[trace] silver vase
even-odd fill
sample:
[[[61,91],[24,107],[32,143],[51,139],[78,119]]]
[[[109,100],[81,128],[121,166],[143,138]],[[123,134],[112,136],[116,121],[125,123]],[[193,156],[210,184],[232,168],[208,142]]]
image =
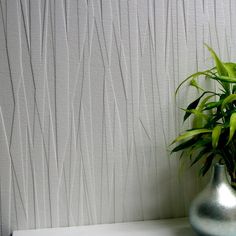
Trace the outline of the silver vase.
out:
[[[236,194],[234,189],[230,185],[227,179],[226,173],[224,165],[216,164],[214,167],[212,176],[211,180],[204,190],[195,198],[191,204],[190,209],[189,215],[190,223],[195,231],[198,235],[205,236],[236,236]]]

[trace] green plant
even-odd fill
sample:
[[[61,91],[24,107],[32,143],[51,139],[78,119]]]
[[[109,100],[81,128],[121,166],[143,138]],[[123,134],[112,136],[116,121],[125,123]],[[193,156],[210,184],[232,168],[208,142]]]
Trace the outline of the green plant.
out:
[[[235,134],[236,128],[236,63],[228,62],[222,62],[212,48],[206,45],[214,61],[215,65],[213,68],[193,74],[184,80],[177,88],[176,93],[183,84],[190,81],[190,86],[195,87],[200,93],[197,99],[191,102],[184,111],[184,122],[192,116],[193,120],[191,129],[187,130],[176,138],[171,145],[175,143],[177,145],[173,148],[172,153],[182,151],[181,157],[186,156],[190,157],[191,162],[191,166],[198,162],[202,165],[199,173],[204,176],[211,166],[215,161],[226,164],[227,173],[228,172],[231,178],[231,185],[236,188],[236,138]],[[206,90],[200,87],[197,79],[204,78],[210,80],[216,84],[216,91]]]

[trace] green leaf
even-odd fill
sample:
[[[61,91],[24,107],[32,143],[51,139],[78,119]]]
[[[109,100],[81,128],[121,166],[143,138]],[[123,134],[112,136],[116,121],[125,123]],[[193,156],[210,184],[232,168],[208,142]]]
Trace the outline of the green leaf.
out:
[[[228,74],[227,70],[222,62],[217,55],[213,49],[206,44],[205,45],[208,49],[210,51],[211,55],[214,60],[217,70],[218,75],[221,76],[228,76]],[[229,92],[230,88],[229,84],[223,82],[222,85],[227,92]]]
[[[223,100],[221,107],[222,112],[223,110],[226,106],[227,104],[231,103],[236,100],[236,94],[232,94],[228,96]]]
[[[171,144],[187,139],[199,134],[207,133],[211,133],[212,131],[213,130],[205,129],[195,129],[193,130],[187,131],[176,138]]]
[[[187,113],[184,115],[188,115],[186,119],[192,114],[194,114],[195,115],[193,121],[193,125],[191,126],[195,129],[202,128],[206,124],[208,119],[208,115],[205,114],[201,111],[197,109],[185,110],[187,109],[181,109],[183,110]]]
[[[233,94],[236,93],[236,85],[233,85],[232,92]]]
[[[218,74],[221,76],[228,76],[228,74],[227,70],[224,65],[219,58],[213,49],[206,44],[205,45],[208,49],[210,52],[213,59],[214,59]]]
[[[205,148],[201,150],[197,155],[194,160],[191,164],[192,167],[194,164],[195,164],[208,153],[209,149],[208,151],[208,148]]]
[[[214,76],[216,77],[211,77],[212,79],[223,82],[232,83],[236,83],[236,77],[222,76]]]
[[[199,106],[199,110],[202,110],[203,109],[205,105],[208,100],[216,95],[217,94],[212,94],[214,95],[210,95],[203,99],[203,100],[200,104]]]
[[[224,65],[228,73],[229,77],[233,77],[236,78],[236,63],[228,62],[226,63],[224,63]]]
[[[232,115],[230,117],[230,132],[228,141],[226,145],[228,145],[232,139],[234,135],[236,128],[236,113],[232,113]]]
[[[201,112],[205,104],[208,100],[218,94],[215,93],[210,91],[206,91],[202,93],[203,94],[191,103],[188,105],[187,109],[182,109],[186,112],[185,113],[183,120],[184,121],[192,114],[194,114],[198,116],[198,115],[202,116],[203,115],[206,120],[207,118],[207,116],[206,116],[202,113]],[[203,100],[200,104],[198,109],[194,109],[198,106],[199,102],[204,95],[208,93],[213,93],[213,95],[210,95],[203,99]]]
[[[194,118],[192,122],[192,127],[195,129],[205,128],[205,126],[207,123],[208,116],[202,113],[201,114],[198,110],[199,114],[195,114]]]
[[[207,144],[210,144],[212,140],[211,137],[207,136],[209,137],[202,136],[201,139],[199,139],[196,143],[195,145],[194,143],[194,148],[196,149],[206,146],[210,146]]]
[[[188,140],[182,143],[181,143],[172,150],[171,153],[180,151],[181,150],[185,149],[192,146],[192,145],[196,143],[197,139],[193,138],[193,139]]]
[[[210,102],[205,104],[204,109],[205,110],[210,110],[214,108],[216,108],[222,104],[222,101],[217,101],[219,102]]]
[[[210,168],[215,155],[216,154],[212,153],[208,156],[207,157],[207,158],[203,166],[200,170],[200,175],[204,176]]]
[[[192,86],[196,88],[198,90],[204,91],[204,89],[200,87],[196,80],[194,79],[193,78],[190,82],[190,86]]]
[[[212,147],[215,149],[218,145],[219,140],[222,128],[222,125],[217,125],[213,128],[212,135]]]
[[[204,92],[203,94],[194,101],[188,105],[187,110],[186,108],[186,113],[185,113],[183,121],[185,121],[191,114],[190,110],[195,109],[197,106],[200,100],[205,94]]]
[[[213,69],[204,71],[200,72],[197,72],[189,76],[184,80],[180,83],[175,92],[175,96],[178,92],[178,91],[182,85],[190,79],[192,79],[196,78],[200,76],[204,76],[209,77],[214,76],[211,74],[211,70]]]
[[[188,111],[190,112],[196,116],[202,118],[206,120],[208,119],[208,115],[204,114],[201,110],[196,109],[192,109]]]

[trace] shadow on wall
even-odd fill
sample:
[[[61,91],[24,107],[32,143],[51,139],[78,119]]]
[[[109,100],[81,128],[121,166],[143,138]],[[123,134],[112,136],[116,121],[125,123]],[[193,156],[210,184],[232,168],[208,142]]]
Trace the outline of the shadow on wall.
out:
[[[190,202],[200,189],[196,187],[201,180],[199,179],[195,168],[186,168],[186,170],[179,174],[179,167],[178,158],[167,157],[165,145],[156,147],[151,145],[146,145],[144,146],[138,146],[137,155],[129,159],[129,165],[125,198],[127,209],[132,209],[137,211],[135,215],[140,216],[137,220],[145,220],[160,219],[178,217],[183,217],[187,215]],[[132,219],[133,215],[126,218]],[[155,150],[161,150],[159,152]]]

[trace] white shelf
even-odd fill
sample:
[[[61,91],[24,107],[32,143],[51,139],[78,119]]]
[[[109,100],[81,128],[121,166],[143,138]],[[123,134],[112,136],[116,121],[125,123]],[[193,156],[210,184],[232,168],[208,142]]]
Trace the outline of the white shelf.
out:
[[[180,218],[178,219],[164,220],[146,221],[132,222],[126,223],[106,224],[85,226],[81,226],[60,228],[44,229],[19,231],[15,231],[12,236],[74,236],[135,236],[197,236],[193,232],[188,222],[187,218]]]

